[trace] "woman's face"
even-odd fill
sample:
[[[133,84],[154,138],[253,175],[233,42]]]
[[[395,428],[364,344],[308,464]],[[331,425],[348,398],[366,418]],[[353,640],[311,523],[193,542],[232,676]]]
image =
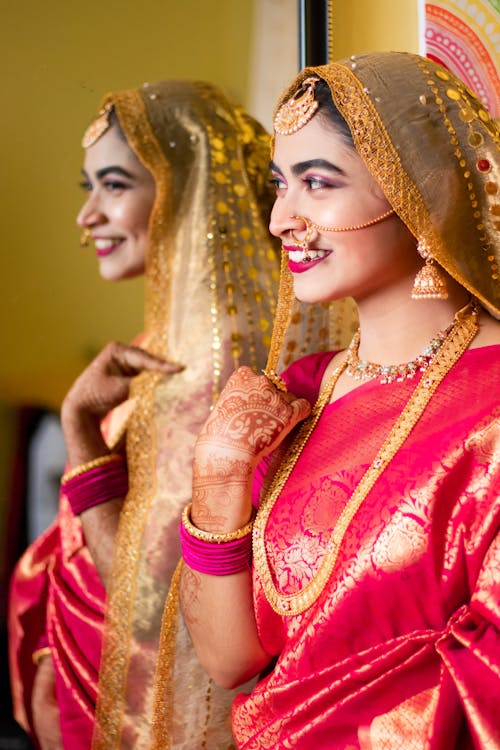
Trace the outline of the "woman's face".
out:
[[[91,146],[86,151],[83,171],[84,181],[83,186],[87,193],[87,199],[77,218],[78,226],[90,230],[99,264],[99,272],[104,279],[116,281],[141,275],[145,270],[149,220],[155,197],[155,183],[152,175],[142,164],[121,135],[115,124]]]
[[[349,296],[359,302],[393,284],[407,281],[410,289],[416,271],[420,265],[414,238],[401,221],[394,215],[365,229],[341,232],[314,229],[309,246],[315,259],[304,263],[291,233],[300,241],[306,236],[304,222],[295,218],[301,215],[319,225],[330,227],[345,227],[359,225],[378,217],[390,209],[389,203],[354,148],[322,117],[316,116],[293,135],[276,135],[274,157],[271,168],[276,188],[276,199],[271,216],[270,231],[281,239],[284,251],[289,253],[289,267],[293,274],[295,293],[298,299],[305,302],[324,302]]]

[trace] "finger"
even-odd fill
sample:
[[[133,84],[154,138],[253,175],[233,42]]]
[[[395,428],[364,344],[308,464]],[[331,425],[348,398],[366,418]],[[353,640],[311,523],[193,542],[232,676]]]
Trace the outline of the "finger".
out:
[[[307,400],[303,398],[299,398],[294,400],[291,404],[292,410],[292,419],[294,419],[294,425],[301,421],[305,419],[310,415],[311,411],[311,405]]]
[[[160,372],[164,374],[175,374],[180,372],[185,369],[185,366],[179,363],[168,361],[163,358],[148,352],[138,347],[121,345],[114,350],[112,358],[120,373],[126,376],[132,377],[144,371],[153,371]]]

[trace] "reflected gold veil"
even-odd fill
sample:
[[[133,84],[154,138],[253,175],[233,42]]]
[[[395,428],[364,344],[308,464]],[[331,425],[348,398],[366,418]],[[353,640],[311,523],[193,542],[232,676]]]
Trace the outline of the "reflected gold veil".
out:
[[[125,432],[130,487],[121,515],[107,604],[93,748],[157,748],[233,747],[228,711],[233,693],[216,688],[200,668],[179,613],[177,592],[180,552],[178,528],[181,510],[191,496],[191,464],[195,438],[228,376],[241,363],[257,369],[264,367],[269,343],[279,275],[279,253],[267,230],[272,198],[267,182],[270,140],[264,129],[216,88],[203,82],[165,81],[106,96],[102,106],[111,103],[130,146],[156,179],[156,197],[150,220],[146,278],[145,336],[143,345],[149,350],[186,365],[183,372],[163,380],[148,372],[135,379],[130,397],[133,407]]]

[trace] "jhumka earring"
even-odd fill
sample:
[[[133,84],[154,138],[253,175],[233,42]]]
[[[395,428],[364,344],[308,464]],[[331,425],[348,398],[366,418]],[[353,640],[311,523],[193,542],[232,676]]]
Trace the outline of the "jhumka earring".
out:
[[[88,229],[84,229],[81,235],[80,240],[80,247],[84,248],[88,247],[90,239],[91,239],[91,231],[87,228]]]
[[[425,261],[424,265],[417,273],[415,278],[411,295],[412,299],[448,299],[448,294],[446,286],[446,282],[434,260],[427,249],[424,241],[419,241],[417,248],[418,252]]]

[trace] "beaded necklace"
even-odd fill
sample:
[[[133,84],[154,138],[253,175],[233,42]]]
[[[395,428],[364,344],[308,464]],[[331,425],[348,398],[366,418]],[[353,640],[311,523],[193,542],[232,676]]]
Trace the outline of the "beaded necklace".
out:
[[[415,359],[409,362],[396,365],[383,365],[360,359],[358,355],[360,340],[360,333],[359,329],[355,334],[348,349],[345,373],[358,380],[365,380],[379,378],[381,385],[413,378],[417,372],[425,372],[453,327],[453,322],[446,330],[438,332]]]
[[[253,528],[253,558],[266,598],[274,611],[283,616],[297,615],[308,609],[322,593],[335,565],[342,541],[352,519],[377,480],[409,435],[442,380],[467,349],[479,329],[477,302],[473,300],[456,313],[451,328],[415,389],[372,463],[363,476],[344,508],[332,531],[325,555],[315,576],[296,594],[284,595],[276,588],[266,552],[265,535],[266,526],[272,510],[304,447],[317,424],[325,406],[329,403],[338,379],[347,367],[348,357],[334,370],[319,397],[308,419],[304,421],[283,460],[258,511]]]

